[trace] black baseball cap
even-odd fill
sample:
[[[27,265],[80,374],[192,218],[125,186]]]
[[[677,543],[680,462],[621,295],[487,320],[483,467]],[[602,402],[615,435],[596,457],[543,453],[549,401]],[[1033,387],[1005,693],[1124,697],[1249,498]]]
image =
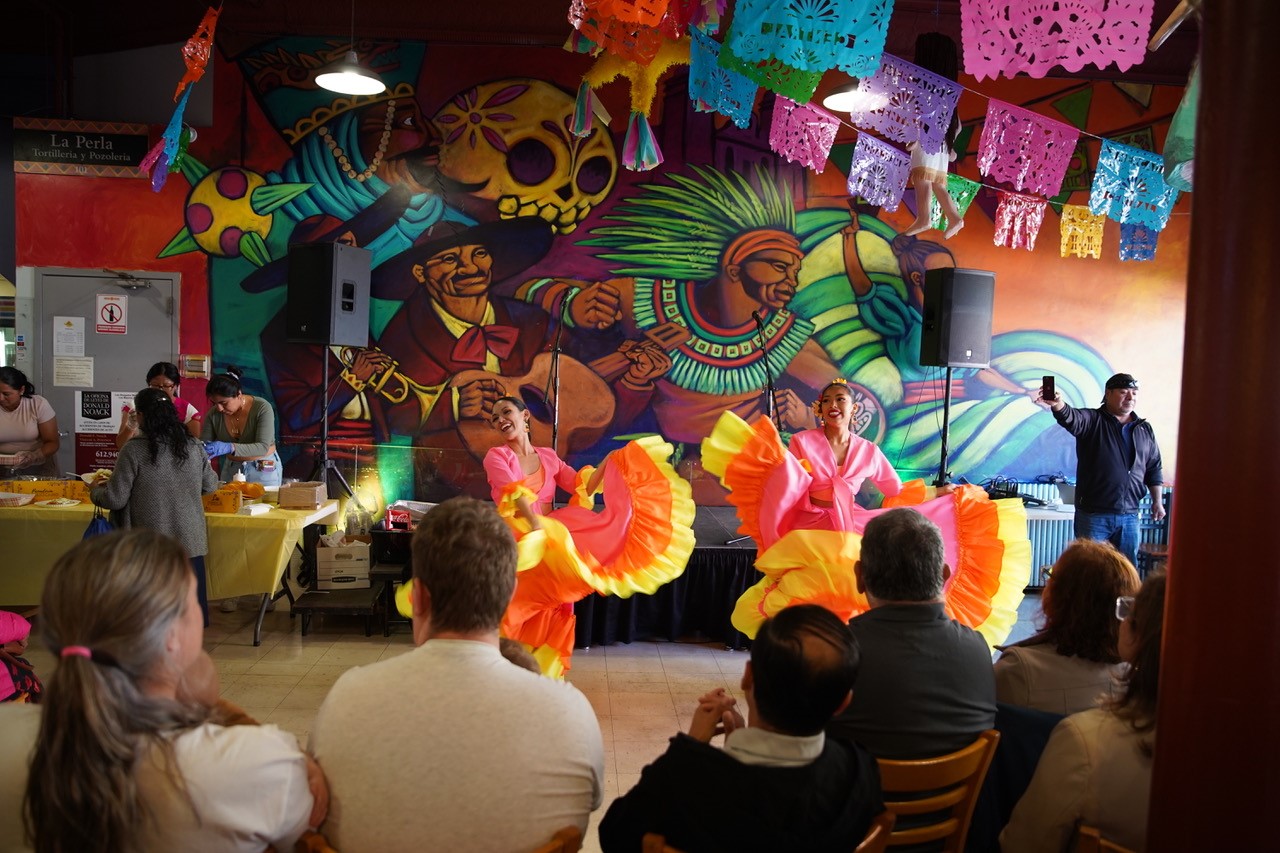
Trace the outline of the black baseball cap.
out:
[[[1138,389],[1139,386],[1137,380],[1131,375],[1127,373],[1117,373],[1108,379],[1105,386],[1106,390],[1119,389]]]

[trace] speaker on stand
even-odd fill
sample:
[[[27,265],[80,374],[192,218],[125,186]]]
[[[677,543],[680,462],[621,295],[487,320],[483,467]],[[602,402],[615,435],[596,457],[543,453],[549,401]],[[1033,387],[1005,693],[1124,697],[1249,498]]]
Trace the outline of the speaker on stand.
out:
[[[366,347],[368,343],[370,278],[372,253],[368,250],[339,243],[317,243],[290,245],[286,313],[286,331],[288,342],[322,345],[322,400],[320,442],[316,462],[309,479],[329,484],[331,475],[347,496],[359,503],[352,488],[329,455],[329,412],[332,393],[329,366],[332,346]]]
[[[947,469],[949,450],[949,422],[952,391],[952,369],[958,367],[988,367],[990,360],[995,273],[981,270],[942,268],[927,271],[925,278],[920,359],[921,366],[945,366],[945,384],[940,466],[934,486],[950,484],[950,473]]]

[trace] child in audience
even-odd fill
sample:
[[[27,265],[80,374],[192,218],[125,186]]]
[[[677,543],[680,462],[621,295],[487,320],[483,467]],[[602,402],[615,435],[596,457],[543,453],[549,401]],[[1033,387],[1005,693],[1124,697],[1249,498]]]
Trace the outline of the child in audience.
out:
[[[22,655],[26,652],[31,626],[27,619],[18,614],[7,611],[0,611],[0,662],[4,663],[0,670],[0,702],[18,702],[39,704],[43,691],[41,680],[35,675],[32,665]]]

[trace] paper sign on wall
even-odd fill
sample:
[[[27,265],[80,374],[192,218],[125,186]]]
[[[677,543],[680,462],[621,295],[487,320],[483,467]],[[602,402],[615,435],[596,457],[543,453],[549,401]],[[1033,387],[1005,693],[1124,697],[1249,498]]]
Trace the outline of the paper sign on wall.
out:
[[[96,332],[100,334],[127,334],[128,299],[126,295],[107,294],[99,293],[97,297],[97,311],[95,327]]]
[[[75,422],[74,431],[78,434],[107,434],[114,435],[118,432],[121,421],[121,411],[124,406],[132,406],[135,394],[130,391],[75,391]]]
[[[53,319],[53,353],[55,357],[83,357],[85,353],[84,335],[85,327],[85,321],[84,317],[56,316]]]
[[[54,357],[53,362],[53,385],[63,387],[77,387],[92,388],[94,383],[94,358]]]

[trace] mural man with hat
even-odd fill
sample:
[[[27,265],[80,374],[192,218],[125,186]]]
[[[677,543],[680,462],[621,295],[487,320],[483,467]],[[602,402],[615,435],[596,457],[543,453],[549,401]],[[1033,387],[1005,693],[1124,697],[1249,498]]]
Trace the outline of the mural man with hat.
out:
[[[1057,392],[1051,400],[1045,400],[1058,423],[1075,437],[1078,458],[1075,506],[1075,534],[1079,538],[1109,541],[1135,565],[1139,540],[1137,510],[1144,493],[1150,492],[1154,521],[1164,519],[1162,468],[1161,455],[1151,423],[1135,414],[1135,406],[1139,385],[1135,378],[1128,373],[1118,373],[1107,379],[1102,405],[1096,409],[1076,409],[1066,404]]]
[[[369,377],[384,410],[386,428],[393,434],[411,436],[416,447],[465,450],[476,459],[502,438],[487,428],[494,403],[505,394],[546,394],[550,357],[537,358],[550,350],[558,334],[556,322],[544,308],[494,293],[493,286],[526,270],[546,256],[553,238],[551,225],[534,216],[459,228],[446,221],[374,271],[370,289],[375,298],[404,301],[378,337],[379,375]],[[649,399],[653,379],[667,370],[671,363],[659,349],[641,344],[623,348],[626,368],[609,384],[591,368],[566,356],[561,359],[562,396],[575,402],[561,411],[561,427],[571,451],[593,443],[611,422],[629,422]],[[424,497],[442,497],[440,477],[422,453],[415,460],[416,493]],[[479,465],[463,465],[463,476],[443,476],[445,489],[451,492],[477,478],[476,489],[486,490]],[[594,415],[593,424],[573,420],[583,412]],[[465,476],[473,467],[476,478]]]

